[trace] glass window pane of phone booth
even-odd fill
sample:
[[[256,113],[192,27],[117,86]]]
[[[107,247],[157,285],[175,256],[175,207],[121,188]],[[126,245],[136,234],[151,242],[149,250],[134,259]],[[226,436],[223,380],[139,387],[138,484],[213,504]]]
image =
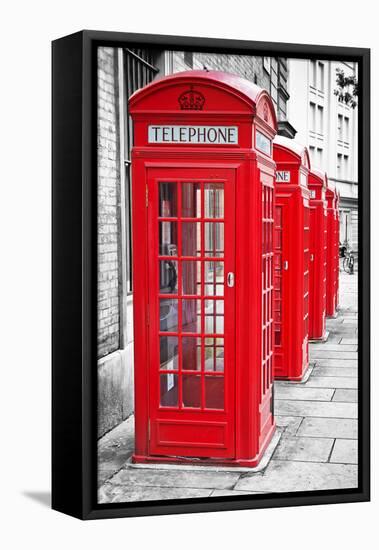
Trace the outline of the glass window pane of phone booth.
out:
[[[159,185],[159,217],[177,217],[177,186],[176,182],[161,182]]]
[[[202,214],[201,203],[201,183],[191,183],[183,182],[181,189],[182,201],[181,218],[200,218]]]

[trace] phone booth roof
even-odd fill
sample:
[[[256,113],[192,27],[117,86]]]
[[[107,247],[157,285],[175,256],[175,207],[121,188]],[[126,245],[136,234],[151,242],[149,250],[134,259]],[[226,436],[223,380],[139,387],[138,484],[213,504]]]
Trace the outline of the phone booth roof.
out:
[[[336,187],[334,182],[329,180],[326,174],[325,173],[326,183],[326,197],[328,200],[328,206],[329,208],[334,207],[335,200],[337,191],[336,192]]]
[[[129,100],[129,111],[132,117],[139,120],[160,121],[168,121],[175,123],[192,121],[193,124],[209,121],[231,120],[238,124],[243,122],[246,127],[239,145],[247,147],[252,147],[252,137],[246,125],[255,123],[265,130],[269,137],[273,138],[277,131],[277,122],[275,110],[270,96],[266,90],[239,76],[221,71],[193,70],[173,74],[156,80],[134,93]],[[142,145],[143,141],[137,136],[136,145]]]
[[[310,171],[310,160],[308,150],[304,145],[300,144],[292,139],[279,135],[274,138],[274,146],[275,158],[276,162],[288,162],[297,163],[300,168],[305,168]]]
[[[316,168],[311,168],[309,174],[308,183],[310,187],[312,186],[316,186],[321,187],[326,190],[328,184],[328,180],[326,172],[323,171]]]

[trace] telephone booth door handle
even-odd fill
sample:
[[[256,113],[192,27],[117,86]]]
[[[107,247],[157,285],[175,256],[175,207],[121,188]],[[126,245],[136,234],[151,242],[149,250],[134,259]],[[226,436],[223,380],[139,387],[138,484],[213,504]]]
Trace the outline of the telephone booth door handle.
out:
[[[227,286],[230,287],[234,287],[234,274],[233,272],[229,272],[227,275]]]
[[[283,262],[283,270],[288,270],[288,262],[287,260]]]
[[[312,254],[310,254],[310,261],[313,262],[314,260],[314,255]]]

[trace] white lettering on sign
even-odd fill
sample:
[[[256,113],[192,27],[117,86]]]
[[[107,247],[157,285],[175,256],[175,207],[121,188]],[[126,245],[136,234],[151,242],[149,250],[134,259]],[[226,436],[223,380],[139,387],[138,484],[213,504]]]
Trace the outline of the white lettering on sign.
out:
[[[290,181],[290,172],[288,171],[277,171],[276,174],[276,182],[281,183],[289,183]]]
[[[148,143],[171,143],[169,144],[180,143],[207,144],[238,144],[238,127],[234,126],[163,126],[149,125],[148,130]]]
[[[256,138],[255,142],[256,144],[256,148],[261,151],[270,156],[271,154],[271,140],[259,131],[256,131]]]

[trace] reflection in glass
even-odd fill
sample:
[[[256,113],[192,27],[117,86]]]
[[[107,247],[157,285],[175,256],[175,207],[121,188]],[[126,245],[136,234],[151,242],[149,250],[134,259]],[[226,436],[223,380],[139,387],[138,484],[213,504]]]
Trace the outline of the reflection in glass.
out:
[[[160,331],[165,332],[178,332],[178,299],[172,299],[166,298],[164,299],[160,299]]]
[[[211,409],[224,409],[224,376],[205,376],[205,407]]]
[[[205,300],[205,333],[209,334],[212,333],[223,334],[224,330],[224,304],[223,300]]]
[[[160,369],[165,370],[178,370],[178,338],[175,336],[160,336]]]
[[[201,217],[201,188],[200,184],[196,183],[182,183],[182,209],[181,216],[184,217],[198,218]]]
[[[182,399],[184,407],[188,407],[199,408],[201,405],[201,375],[183,375],[182,380]]]
[[[165,183],[161,182],[159,184],[159,217],[177,217],[177,187],[176,183],[172,182]]]
[[[201,261],[183,260],[182,263],[182,294],[187,295],[201,295]]]
[[[205,212],[204,216],[207,218],[224,218],[224,191],[223,184],[219,183],[211,183],[205,184],[204,191],[204,200]]]
[[[220,257],[223,256],[224,250],[224,222],[205,222],[204,227],[205,243],[205,247],[204,254],[208,256]]]
[[[177,231],[177,222],[159,222],[159,254],[169,256],[177,256],[177,248],[178,244]]]
[[[212,296],[223,296],[224,292],[224,263],[220,262],[206,261],[204,264],[204,291],[205,295]]]
[[[183,299],[182,302],[182,332],[188,332],[201,333],[201,300]]]
[[[181,228],[182,230],[182,256],[191,256],[195,257],[201,255],[201,224],[198,222],[182,222]]]
[[[220,372],[224,372],[224,342],[223,338],[205,338],[205,362],[204,369],[207,371]]]
[[[201,371],[201,338],[184,336],[182,338],[182,370],[188,370]]]
[[[160,374],[160,406],[178,406],[178,375],[172,373]]]
[[[177,294],[178,290],[178,262],[173,260],[159,260],[159,292],[162,294]]]

